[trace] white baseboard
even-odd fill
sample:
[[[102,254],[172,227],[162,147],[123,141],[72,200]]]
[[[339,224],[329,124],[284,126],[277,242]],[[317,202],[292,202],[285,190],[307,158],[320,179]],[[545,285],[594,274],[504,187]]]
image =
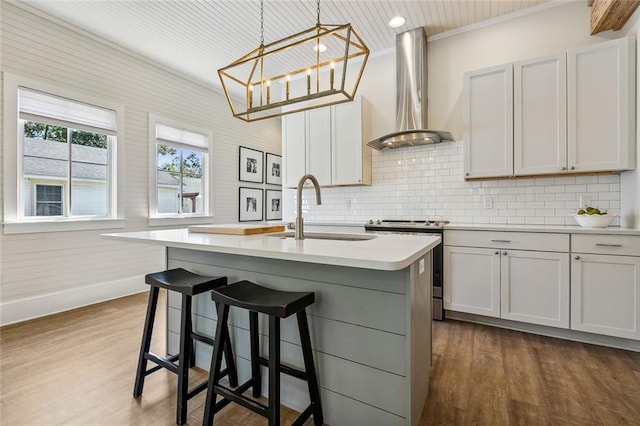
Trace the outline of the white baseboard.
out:
[[[123,279],[50,293],[12,301],[2,302],[0,306],[0,326],[7,325],[61,312],[113,299],[146,291],[150,288],[144,283],[144,276],[140,275]]]

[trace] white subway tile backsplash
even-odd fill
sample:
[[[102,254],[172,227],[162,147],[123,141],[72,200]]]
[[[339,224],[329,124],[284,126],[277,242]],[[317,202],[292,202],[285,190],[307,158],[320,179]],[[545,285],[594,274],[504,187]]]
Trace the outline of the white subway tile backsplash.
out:
[[[374,151],[372,156],[373,186],[322,188],[323,205],[317,206],[312,191],[303,191],[303,198],[311,197],[310,205],[304,202],[304,214],[306,222],[330,222],[341,221],[363,223],[369,219],[446,219],[457,223],[502,224],[575,225],[575,219],[570,216],[578,207],[580,195],[590,197],[591,203],[614,214],[620,214],[620,180],[618,174],[481,180],[465,181],[463,175],[464,142],[458,142],[378,152]],[[295,220],[295,190],[285,189],[284,200],[285,204],[284,221]],[[485,204],[485,197],[491,198],[491,203]]]

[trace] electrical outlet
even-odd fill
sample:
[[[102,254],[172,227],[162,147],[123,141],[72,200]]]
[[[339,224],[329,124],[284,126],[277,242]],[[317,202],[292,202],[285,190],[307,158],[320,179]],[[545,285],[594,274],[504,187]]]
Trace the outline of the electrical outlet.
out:
[[[483,206],[485,209],[489,209],[493,208],[493,200],[491,196],[484,196],[483,199]]]
[[[587,196],[580,196],[579,199],[579,208],[584,208],[588,206],[591,206],[591,197]]]

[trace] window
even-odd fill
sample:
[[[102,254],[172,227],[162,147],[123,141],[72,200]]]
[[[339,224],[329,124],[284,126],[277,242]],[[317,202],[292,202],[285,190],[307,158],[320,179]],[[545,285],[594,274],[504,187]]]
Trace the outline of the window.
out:
[[[60,185],[49,185],[35,184],[35,191],[36,196],[35,203],[35,214],[38,216],[61,216],[63,211],[63,187]]]
[[[4,130],[5,232],[35,232],[83,229],[95,229],[119,227],[124,225],[121,199],[122,179],[117,180],[118,128],[122,126],[123,114],[120,106],[94,100],[82,95],[54,87],[45,83],[4,73],[5,103],[3,107],[5,123]]]
[[[150,190],[150,217],[155,218],[171,218],[204,217],[210,214],[209,173],[209,153],[211,134],[205,130],[201,130],[167,119],[156,117],[150,114],[150,134],[154,136],[150,142],[153,174],[150,179],[153,184]]]

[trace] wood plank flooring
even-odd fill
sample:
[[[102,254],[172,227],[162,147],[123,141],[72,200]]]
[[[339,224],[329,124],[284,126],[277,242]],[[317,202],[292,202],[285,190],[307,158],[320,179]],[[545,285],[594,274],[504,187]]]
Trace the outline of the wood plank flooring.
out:
[[[429,397],[419,425],[640,425],[640,353],[630,352],[454,321],[434,323],[434,362]],[[23,323],[0,328],[0,425],[174,425],[176,375],[162,370],[147,377],[143,396],[135,400],[131,395],[146,304],[146,294],[140,294]],[[216,425],[266,425],[266,420],[232,403],[216,417]],[[202,393],[190,401],[188,423],[194,425],[201,424],[204,397]],[[152,348],[161,353],[164,339],[164,312],[160,309]],[[283,424],[290,424],[297,413],[283,406]],[[207,377],[206,372],[193,369],[192,384]]]

